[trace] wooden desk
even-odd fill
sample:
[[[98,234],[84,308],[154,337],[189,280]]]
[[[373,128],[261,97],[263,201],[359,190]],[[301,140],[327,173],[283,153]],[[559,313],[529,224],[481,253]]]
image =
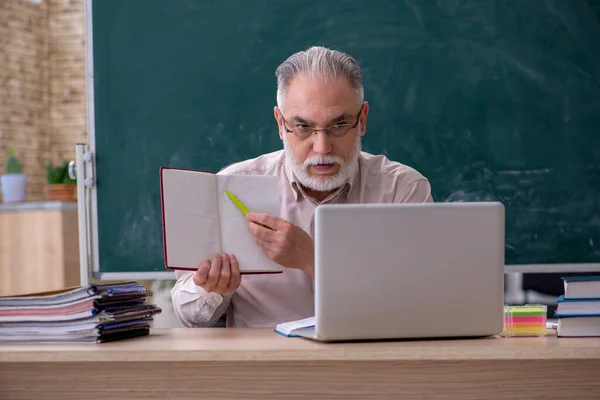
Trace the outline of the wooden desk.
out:
[[[97,345],[0,345],[0,399],[113,399],[117,398],[152,399],[188,399],[213,398],[264,399],[268,398],[303,399],[329,398],[348,399],[388,398],[451,399],[583,399],[600,398],[600,338],[495,338],[470,340],[418,341],[324,344],[296,338],[284,338],[267,329],[154,329],[150,337]]]

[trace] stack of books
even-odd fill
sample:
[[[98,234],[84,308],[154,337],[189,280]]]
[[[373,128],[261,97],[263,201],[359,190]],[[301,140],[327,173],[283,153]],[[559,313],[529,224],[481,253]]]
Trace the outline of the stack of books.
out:
[[[148,335],[153,317],[162,311],[159,307],[146,301],[153,293],[136,282],[100,285],[94,284],[51,292],[0,297],[0,343],[101,343]]]
[[[600,336],[600,276],[572,276],[562,278],[564,282],[564,294],[558,298],[555,315],[558,319],[557,336],[562,337],[579,337]]]

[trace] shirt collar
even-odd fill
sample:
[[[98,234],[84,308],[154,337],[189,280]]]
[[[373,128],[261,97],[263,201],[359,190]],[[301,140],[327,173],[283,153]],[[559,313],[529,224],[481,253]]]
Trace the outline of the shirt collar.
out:
[[[293,171],[290,160],[286,156],[284,164],[284,168],[289,184],[290,184],[295,201],[298,201],[300,196],[310,198],[305,192]],[[349,195],[353,187],[360,184],[360,155],[359,158],[359,166],[355,172],[349,178],[342,187],[338,188],[335,192],[322,201],[322,203],[326,202],[342,194]]]

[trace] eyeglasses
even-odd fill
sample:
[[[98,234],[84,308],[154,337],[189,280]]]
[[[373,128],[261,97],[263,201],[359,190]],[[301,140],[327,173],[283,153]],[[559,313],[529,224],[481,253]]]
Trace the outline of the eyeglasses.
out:
[[[362,105],[356,117],[356,122],[353,124],[342,122],[336,123],[322,129],[317,129],[307,124],[302,123],[296,124],[291,130],[286,127],[287,122],[282,114],[283,126],[288,133],[294,133],[298,138],[305,139],[320,131],[323,131],[329,135],[337,138],[342,137],[350,130],[356,127],[360,121],[360,116],[363,107]]]

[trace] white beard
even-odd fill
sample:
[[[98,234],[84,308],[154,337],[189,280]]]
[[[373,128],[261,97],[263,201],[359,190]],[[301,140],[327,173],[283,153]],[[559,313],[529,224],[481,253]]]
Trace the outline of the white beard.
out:
[[[329,155],[322,156],[315,156],[306,160],[301,164],[297,161],[287,141],[285,133],[283,136],[283,141],[286,158],[300,184],[309,189],[323,192],[332,191],[343,186],[346,182],[355,172],[358,168],[358,160],[361,149],[361,135],[357,130],[354,148],[349,156],[348,161],[344,161],[341,157]],[[340,171],[335,176],[327,176],[325,175],[318,177],[311,176],[308,171],[309,166],[319,164],[340,164]]]

